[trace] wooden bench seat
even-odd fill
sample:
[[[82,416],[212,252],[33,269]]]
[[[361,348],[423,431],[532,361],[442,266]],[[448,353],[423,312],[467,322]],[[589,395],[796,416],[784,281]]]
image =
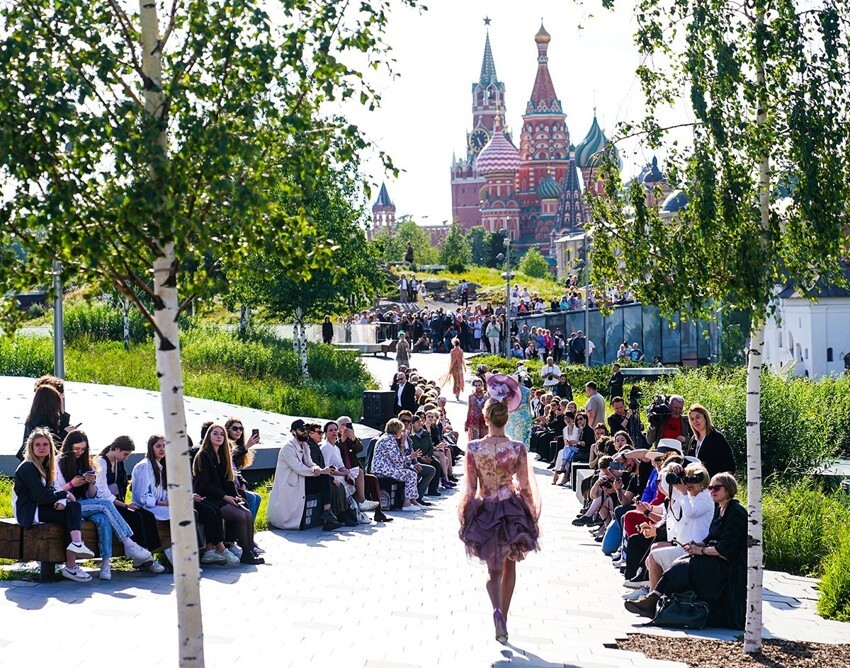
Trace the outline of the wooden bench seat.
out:
[[[65,551],[67,540],[64,527],[58,524],[38,524],[26,530],[19,526],[13,518],[2,518],[0,522],[0,558],[26,562],[31,561],[41,562],[41,580],[48,578],[47,573],[52,573],[53,565],[65,561]],[[96,524],[90,521],[83,521],[81,525],[82,541],[94,552],[96,557],[100,557]],[[169,521],[161,521],[156,524],[163,548],[171,545]],[[113,535],[113,556],[124,556],[124,545]]]

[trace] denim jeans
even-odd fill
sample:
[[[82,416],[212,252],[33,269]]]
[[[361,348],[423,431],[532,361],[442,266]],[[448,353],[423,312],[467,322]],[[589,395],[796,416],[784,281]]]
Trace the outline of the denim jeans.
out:
[[[98,538],[98,546],[101,559],[109,559],[112,555],[112,543],[113,531],[108,519],[97,506],[90,506],[81,505],[81,514],[83,519],[89,519],[96,525]]]
[[[261,504],[262,498],[259,494],[249,491],[245,491],[246,500],[249,511],[250,510],[253,520],[256,521],[257,515]]]
[[[98,531],[98,540],[101,557],[106,558],[111,557],[112,536],[113,532],[122,543],[133,536],[133,531],[117,510],[113,502],[103,499],[80,499],[83,518],[90,519],[96,524]]]

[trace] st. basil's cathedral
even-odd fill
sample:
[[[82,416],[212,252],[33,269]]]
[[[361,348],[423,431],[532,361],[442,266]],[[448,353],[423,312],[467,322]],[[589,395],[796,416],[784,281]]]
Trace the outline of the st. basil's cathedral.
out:
[[[587,218],[581,192],[586,188],[596,190],[601,186],[595,164],[608,142],[595,116],[589,132],[577,146],[572,146],[563,106],[556,93],[549,70],[548,53],[551,36],[542,25],[534,38],[537,51],[538,69],[530,97],[527,102],[517,149],[503,124],[506,108],[504,83],[498,80],[488,29],[479,79],[472,84],[472,128],[467,134],[467,155],[462,158],[454,158],[451,169],[452,216],[465,230],[480,224],[492,233],[506,227],[519,250],[535,246],[546,256],[554,256],[554,240],[563,235],[582,230]]]

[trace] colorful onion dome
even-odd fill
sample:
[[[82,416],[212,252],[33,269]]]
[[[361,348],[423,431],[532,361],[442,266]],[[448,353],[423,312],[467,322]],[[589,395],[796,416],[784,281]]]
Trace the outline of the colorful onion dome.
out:
[[[662,212],[667,213],[677,213],[686,206],[689,200],[683,190],[677,189],[670,193],[664,201],[662,205]]]
[[[521,165],[521,160],[519,152],[506,137],[503,131],[497,124],[492,136],[477,158],[476,164],[479,173],[483,175],[513,173],[517,173]]]
[[[550,173],[540,183],[536,191],[538,196],[541,200],[554,199],[559,199],[561,194],[561,188]]]
[[[541,20],[541,26],[539,30],[535,36],[535,42],[539,44],[548,44],[551,40],[551,36],[545,29]]]
[[[575,157],[577,166],[582,169],[587,168],[598,167],[601,163],[602,152],[609,146],[608,140],[602,131],[595,114],[589,131],[585,138],[576,146],[575,153]],[[612,147],[618,166],[622,167],[622,161],[616,147]]]

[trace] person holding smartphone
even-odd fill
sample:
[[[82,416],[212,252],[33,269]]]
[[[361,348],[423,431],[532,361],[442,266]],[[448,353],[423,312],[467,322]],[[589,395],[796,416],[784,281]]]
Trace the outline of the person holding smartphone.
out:
[[[193,481],[194,491],[208,503],[218,507],[224,520],[233,530],[242,549],[240,560],[243,564],[264,564],[264,560],[254,554],[254,524],[252,516],[245,502],[238,494],[234,481],[234,474],[230,447],[228,443],[225,427],[214,423],[208,429],[193,463]]]
[[[87,436],[84,431],[71,431],[64,440],[58,460],[56,474],[56,484],[58,488],[71,492],[80,504],[82,519],[89,519],[97,526],[99,552],[101,557],[100,580],[111,580],[112,537],[114,533],[124,545],[125,555],[134,559],[138,566],[145,566],[153,572],[161,572],[162,567],[150,569],[154,562],[151,553],[133,540],[133,530],[119,513],[113,503],[105,499],[97,498],[96,475],[90,455],[90,449]]]
[[[245,501],[255,522],[262,499],[259,494],[250,491],[246,480],[242,474],[242,470],[251,466],[253,462],[255,452],[252,448],[260,442],[259,429],[253,429],[250,437],[246,438],[242,421],[234,417],[229,417],[225,424],[231,446],[231,456],[234,468],[234,480],[238,493]]]

